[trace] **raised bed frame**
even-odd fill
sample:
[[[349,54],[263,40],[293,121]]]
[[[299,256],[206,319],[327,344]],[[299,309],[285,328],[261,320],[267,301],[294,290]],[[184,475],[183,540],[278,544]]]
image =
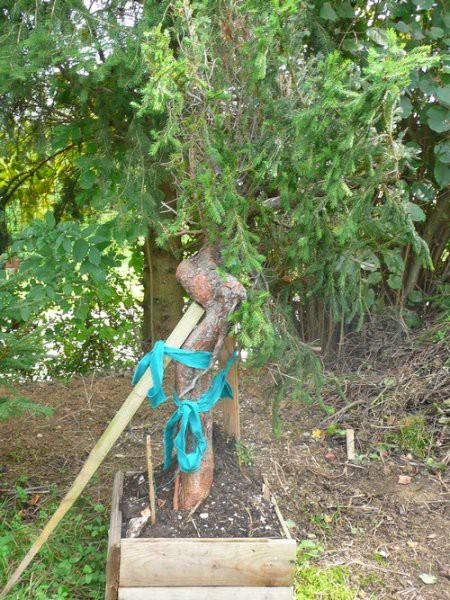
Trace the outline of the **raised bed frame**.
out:
[[[257,538],[121,538],[122,517],[121,509],[124,475],[118,471],[114,480],[109,534],[105,600],[294,600],[293,590],[296,544],[290,537],[289,532],[275,503],[284,539]]]

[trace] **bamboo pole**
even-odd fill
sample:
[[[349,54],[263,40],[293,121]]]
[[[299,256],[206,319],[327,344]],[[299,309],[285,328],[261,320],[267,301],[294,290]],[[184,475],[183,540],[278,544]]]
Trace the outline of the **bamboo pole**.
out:
[[[141,379],[131,392],[94,447],[74,482],[57,509],[27,553],[9,580],[0,594],[0,598],[4,598],[18,581],[25,570],[63,518],[81,494],[92,477],[142,403],[153,384],[151,376],[148,369]],[[204,309],[193,302],[167,340],[167,345],[174,347],[181,347],[204,313]],[[166,357],[166,363],[171,362]]]

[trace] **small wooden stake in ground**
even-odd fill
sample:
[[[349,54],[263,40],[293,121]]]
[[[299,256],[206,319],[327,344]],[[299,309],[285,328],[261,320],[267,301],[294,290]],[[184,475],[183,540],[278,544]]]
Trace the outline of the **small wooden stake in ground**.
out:
[[[0,598],[4,598],[18,581],[25,570],[63,518],[81,494],[98,468],[142,403],[153,383],[149,370],[147,370],[110,423],[96,444],[71,487],[57,509],[44,528],[0,594]],[[186,339],[204,314],[204,309],[194,302],[186,312],[166,342],[169,346],[180,348]],[[166,358],[166,363],[171,361]]]
[[[146,439],[146,449],[148,477],[149,497],[150,502],[151,518],[151,525],[155,525],[156,521],[156,510],[155,493],[153,471],[152,459],[151,442],[151,436],[147,434]]]
[[[355,451],[354,430],[352,429],[347,429],[346,432],[347,457],[348,462],[349,461],[354,461],[355,459]]]

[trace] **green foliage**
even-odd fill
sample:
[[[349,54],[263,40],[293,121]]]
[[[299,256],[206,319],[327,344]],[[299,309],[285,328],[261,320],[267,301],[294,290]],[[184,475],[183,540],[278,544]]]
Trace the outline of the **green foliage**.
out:
[[[0,301],[4,332],[11,323],[41,323],[51,313],[55,319],[43,329],[66,364],[53,365],[52,375],[111,363],[118,348],[129,344],[135,318],[122,267],[140,276],[143,266],[139,248],[149,229],[159,236],[158,243],[189,255],[205,241],[220,246],[225,269],[238,276],[248,289],[248,299],[233,318],[241,343],[257,364],[269,364],[278,391],[274,405],[274,428],[279,431],[278,408],[287,391],[309,401],[322,383],[319,361],[311,344],[325,352],[386,302],[402,308],[404,323],[417,324],[415,308],[422,302],[415,288],[424,266],[442,275],[448,253],[448,213],[449,148],[446,136],[449,125],[448,18],[439,3],[394,2],[318,2],[251,0],[240,2],[150,2],[103,0],[90,6],[77,2],[19,0],[7,6],[0,15],[0,253],[8,246],[12,234],[18,234],[12,249],[24,258],[15,289],[5,289],[0,276]],[[125,250],[133,255],[127,264],[121,253]],[[272,366],[283,357],[282,369]]]
[[[336,424],[332,424],[327,427],[326,432],[328,436],[333,437],[345,437],[346,435],[346,430],[341,428]]]
[[[419,458],[426,459],[433,450],[433,436],[426,423],[424,415],[417,414],[415,415],[410,415],[402,419],[397,429],[399,430],[387,436],[387,441],[396,444],[406,451],[410,452]]]
[[[241,440],[236,440],[236,453],[237,459],[240,465],[249,466],[253,466],[253,459],[251,451]]]
[[[43,415],[48,416],[52,414],[52,410],[50,408],[43,406],[37,404],[24,397],[16,396],[15,394],[10,397],[0,397],[0,421],[4,421],[11,417],[20,416],[26,413],[33,415]]]
[[[101,505],[93,503],[90,499],[85,498],[77,503],[75,511],[66,518],[65,526],[57,531],[49,544],[42,549],[39,557],[33,562],[27,580],[23,579],[16,587],[12,597],[16,600],[34,599],[39,600],[60,600],[64,598],[99,599],[104,597],[106,548],[108,528]],[[35,538],[57,506],[57,500],[53,499],[37,508],[28,503],[29,498],[23,488],[18,487],[15,501],[3,502],[0,506],[0,586],[3,587],[12,570],[28,549],[32,540]]]
[[[130,356],[118,354],[124,346],[132,349],[136,332],[135,321],[137,312],[131,286],[132,279],[123,269],[129,262],[109,237],[111,222],[83,227],[76,223],[63,222],[56,224],[52,214],[48,212],[42,221],[35,220],[18,236],[11,250],[22,257],[19,273],[7,276],[4,271],[0,272],[0,303],[1,311],[0,326],[5,333],[14,323],[20,328],[39,325],[39,331],[33,334],[37,340],[27,348],[26,339],[22,345],[27,352],[16,353],[13,358],[16,371],[20,372],[23,367],[20,361],[28,360],[29,367],[38,362],[37,348],[47,375],[66,375],[109,366],[114,358],[117,364],[129,364]],[[0,363],[0,372],[9,365]],[[43,357],[43,345],[48,353]]]
[[[136,348],[141,312],[131,291],[143,275],[142,238],[152,231],[162,232],[166,218],[159,211],[164,194],[159,190],[166,175],[149,153],[154,131],[159,128],[158,116],[139,116],[137,109],[145,70],[141,48],[146,28],[164,21],[166,2],[122,2],[106,0],[90,5],[77,2],[36,2],[22,0],[6,5],[0,15],[0,267],[7,249],[21,257],[20,272],[6,291],[0,271],[0,329],[7,331],[11,323],[42,325],[42,340],[47,351],[44,375],[62,375],[108,366],[115,360],[117,366],[128,365]]]
[[[350,322],[373,304],[372,284],[367,275],[381,266],[375,253],[381,249],[392,254],[410,241],[425,261],[429,261],[426,250],[414,230],[414,221],[424,219],[420,207],[411,203],[399,178],[401,168],[415,156],[393,136],[398,102],[412,69],[433,64],[426,46],[406,53],[392,31],[387,31],[385,50],[370,49],[363,72],[336,52],[321,60],[306,58],[300,42],[304,34],[305,14],[284,7],[274,11],[271,4],[255,13],[249,1],[242,10],[230,8],[229,23],[235,33],[230,41],[224,31],[225,14],[213,15],[208,4],[179,5],[173,32],[184,32],[178,53],[166,46],[166,53],[172,54],[162,67],[155,57],[160,49],[160,29],[154,30],[146,42],[146,56],[149,61],[149,81],[144,91],[144,99],[162,86],[166,93],[172,89],[172,102],[166,102],[166,124],[160,139],[177,139],[177,147],[169,143],[166,148],[179,188],[179,218],[171,225],[174,232],[185,222],[194,221],[206,229],[211,243],[222,242],[226,268],[249,281],[265,276],[289,276],[293,281],[283,295],[313,298],[320,295],[328,305],[334,321],[344,318]],[[249,346],[248,332],[258,332],[264,319],[257,299],[251,294],[252,317],[241,316],[243,342]],[[268,210],[266,199],[272,195],[281,196],[281,210]],[[394,289],[398,281],[392,276],[388,282]],[[255,345],[266,342],[256,333]],[[264,56],[264,73],[260,71]]]
[[[435,275],[423,272],[416,257],[404,250],[405,262],[403,285],[407,295],[418,284],[422,287],[434,287],[444,271],[448,255],[450,204],[447,190],[450,178],[450,168],[446,152],[450,113],[449,97],[450,67],[448,50],[450,39],[447,34],[450,23],[445,3],[407,1],[399,3],[388,0],[377,0],[369,4],[365,2],[352,2],[347,11],[338,11],[339,20],[330,22],[325,19],[319,19],[324,30],[334,48],[341,48],[347,57],[359,64],[363,64],[368,53],[372,52],[374,47],[381,49],[388,47],[388,28],[394,29],[408,54],[425,44],[431,47],[432,53],[439,60],[429,69],[414,68],[410,74],[410,82],[403,90],[400,100],[400,119],[396,129],[403,132],[407,147],[416,150],[416,158],[400,172],[405,189],[412,201],[420,204],[423,211],[421,218],[422,223],[416,223],[416,227],[427,243],[434,261]],[[311,39],[314,52],[320,49]],[[401,301],[401,291],[396,297],[397,302]]]
[[[205,233],[208,242],[221,246],[225,269],[237,275],[248,287],[248,298],[235,318],[241,343],[262,363],[280,357],[295,370],[283,369],[276,382],[291,378],[298,396],[310,397],[311,379],[319,383],[318,364],[309,348],[291,342],[297,337],[328,347],[336,324],[360,326],[365,314],[375,306],[379,287],[395,292],[402,287],[405,247],[410,247],[424,265],[432,266],[428,248],[415,229],[426,217],[421,207],[411,199],[403,173],[415,169],[416,149],[404,144],[398,126],[401,118],[400,101],[414,68],[427,73],[440,59],[430,56],[430,46],[418,46],[408,50],[392,29],[385,31],[383,45],[368,47],[364,63],[358,64],[337,51],[314,55],[307,44],[312,16],[309,8],[297,1],[281,5],[250,0],[239,5],[229,2],[217,9],[216,3],[178,2],[169,9],[170,23],[165,33],[159,26],[151,29],[143,48],[148,64],[148,82],[144,88],[141,114],[151,114],[158,94],[164,101],[162,125],[152,150],[177,183],[178,213],[164,235],[173,235],[190,223]],[[339,16],[330,4],[323,4],[318,18],[333,22]],[[274,408],[275,430],[279,405],[287,389],[280,385]],[[289,361],[287,346],[296,360]]]
[[[31,374],[36,363],[42,356],[42,349],[40,345],[39,333],[20,330],[5,332],[0,329],[0,421],[4,421],[11,417],[20,416],[26,413],[33,415],[49,415],[53,412],[47,407],[33,403],[28,398],[18,395],[13,385],[14,380],[18,377],[24,377]]]

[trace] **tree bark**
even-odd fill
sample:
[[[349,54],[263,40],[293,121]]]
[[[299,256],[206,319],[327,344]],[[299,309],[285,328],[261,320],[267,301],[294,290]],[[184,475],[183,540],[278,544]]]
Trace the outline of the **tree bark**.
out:
[[[6,216],[6,210],[0,206],[0,255],[6,252],[9,246],[11,241],[8,229],[7,221]]]
[[[156,245],[154,233],[150,230],[145,240],[143,249],[144,255],[144,263],[143,282],[144,288],[142,338],[145,352],[150,350],[154,343],[160,339],[165,340],[181,318],[183,305],[183,290],[177,280],[175,275],[178,263],[175,257],[167,250],[161,248]]]
[[[204,307],[206,312],[204,319],[189,337],[182,348],[213,352],[212,365],[215,361],[231,325],[228,318],[245,297],[245,289],[237,279],[230,275],[219,274],[220,255],[216,247],[204,246],[197,255],[181,262],[177,270],[177,279],[189,293],[190,297]],[[211,412],[201,414],[204,435],[207,441],[207,448],[202,460],[200,468],[192,474],[177,472],[174,499],[174,507],[181,509],[191,509],[208,496],[213,481],[214,459],[212,440],[213,421]],[[180,395],[195,382],[195,386],[184,399],[196,399],[209,388],[211,381],[211,371],[198,378],[198,371],[177,363],[176,370],[176,389]],[[188,452],[190,442],[188,439]]]

